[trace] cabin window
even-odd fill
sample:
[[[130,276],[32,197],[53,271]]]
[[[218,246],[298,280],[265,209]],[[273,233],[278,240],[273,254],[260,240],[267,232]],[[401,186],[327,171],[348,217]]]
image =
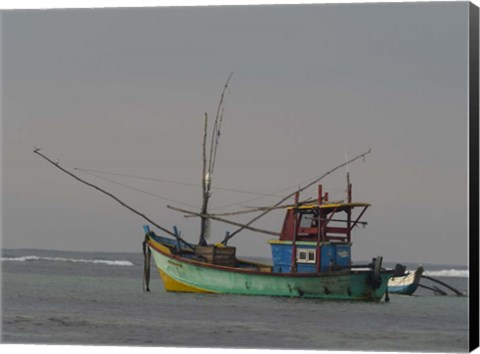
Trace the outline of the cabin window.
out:
[[[312,227],[315,222],[316,222],[315,217],[312,213],[303,213],[301,216],[300,222],[299,226],[302,228],[308,228]]]
[[[303,249],[299,248],[301,249],[297,249],[297,262],[300,263],[316,263],[316,250],[314,249]]]

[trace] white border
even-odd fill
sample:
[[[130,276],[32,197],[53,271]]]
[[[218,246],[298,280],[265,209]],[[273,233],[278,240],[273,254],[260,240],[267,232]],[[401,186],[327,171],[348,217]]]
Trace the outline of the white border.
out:
[[[339,3],[386,3],[409,2],[452,2],[452,0],[438,0],[432,1],[400,0],[363,0],[359,1],[345,0],[308,1],[302,0],[208,0],[107,0],[40,0],[36,1],[30,0],[3,0],[0,4],[0,10],[27,9],[51,9],[74,8],[104,8],[137,7],[184,6],[256,5],[269,5]],[[23,353],[47,353],[51,354],[62,353],[84,353],[86,349],[93,353],[113,353],[117,354],[130,353],[156,353],[160,350],[164,353],[189,353],[201,354],[232,353],[248,353],[257,354],[261,353],[278,354],[287,354],[307,353],[312,351],[291,350],[264,350],[230,349],[192,348],[136,347],[132,348],[124,347],[106,347],[55,345],[13,345],[0,343],[1,353],[14,353],[19,351]],[[315,353],[350,354],[355,352],[341,351],[313,351]],[[472,0],[473,5],[480,6],[480,0]],[[453,0],[459,2],[468,2],[464,0]],[[479,353],[478,348],[474,353]],[[382,354],[382,352],[376,352],[376,354]],[[362,352],[366,354],[370,352]]]

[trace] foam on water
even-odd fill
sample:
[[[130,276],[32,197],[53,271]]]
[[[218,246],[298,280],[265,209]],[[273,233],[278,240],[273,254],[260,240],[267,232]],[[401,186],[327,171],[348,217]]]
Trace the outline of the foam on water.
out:
[[[2,257],[0,261],[15,261],[19,262],[34,261],[49,261],[60,262],[83,263],[89,263],[110,265],[117,266],[131,266],[135,265],[132,262],[124,260],[111,260],[89,259],[77,259],[71,258],[49,257],[43,257],[32,255],[31,256],[11,257]]]
[[[429,276],[448,277],[453,277],[468,278],[469,276],[469,270],[448,269],[442,269],[444,270],[432,271],[426,271],[422,274]]]

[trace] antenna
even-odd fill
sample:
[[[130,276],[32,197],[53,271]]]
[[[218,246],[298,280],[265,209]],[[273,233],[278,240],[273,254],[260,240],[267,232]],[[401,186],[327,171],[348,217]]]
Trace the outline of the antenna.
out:
[[[347,189],[346,188],[347,198],[348,202],[352,202],[351,201],[350,178],[348,154],[347,147],[345,147],[345,151],[346,169]]]

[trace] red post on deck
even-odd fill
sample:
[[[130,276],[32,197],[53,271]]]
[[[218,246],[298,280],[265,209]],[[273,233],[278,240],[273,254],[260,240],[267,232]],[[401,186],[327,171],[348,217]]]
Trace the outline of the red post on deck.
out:
[[[322,205],[322,185],[318,185],[318,206]]]
[[[297,211],[299,200],[299,192],[296,192],[295,195],[294,200],[295,206],[293,210],[294,217],[293,218],[294,226],[293,224],[292,247],[291,268],[291,272],[296,272],[296,245],[298,225],[298,215]]]

